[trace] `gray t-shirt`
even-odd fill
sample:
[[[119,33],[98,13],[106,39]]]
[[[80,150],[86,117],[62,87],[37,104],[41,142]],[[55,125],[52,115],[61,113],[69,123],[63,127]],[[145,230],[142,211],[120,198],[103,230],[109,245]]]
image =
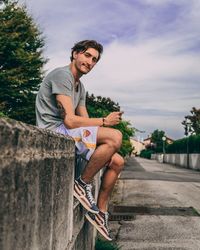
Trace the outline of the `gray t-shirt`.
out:
[[[64,67],[56,68],[47,75],[44,79],[41,85],[38,93],[36,99],[36,123],[38,127],[54,130],[64,122],[60,115],[60,111],[58,109],[56,101],[56,94],[60,94],[72,97],[72,102],[74,110],[79,106],[85,106],[85,90],[83,85],[79,80],[78,91],[75,90],[75,83],[74,85],[75,80],[68,65]]]

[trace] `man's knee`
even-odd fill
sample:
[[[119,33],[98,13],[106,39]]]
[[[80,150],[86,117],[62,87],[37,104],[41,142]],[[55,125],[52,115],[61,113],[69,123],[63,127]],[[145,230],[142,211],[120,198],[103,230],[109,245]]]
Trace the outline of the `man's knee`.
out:
[[[117,150],[120,149],[122,142],[122,134],[119,130],[115,129],[114,128],[113,135],[112,139],[114,144],[114,145]]]
[[[117,151],[120,149],[122,141],[122,134],[119,130],[111,128],[100,127],[98,130],[97,140],[97,144],[103,144],[105,143],[110,146],[115,148],[116,152]]]
[[[116,164],[118,168],[119,171],[121,172],[123,170],[124,166],[124,158],[121,156],[119,154],[116,160]]]
[[[124,161],[123,157],[118,154],[115,154],[112,158],[110,163],[108,167],[114,170],[118,173],[119,173],[123,170],[124,166]]]

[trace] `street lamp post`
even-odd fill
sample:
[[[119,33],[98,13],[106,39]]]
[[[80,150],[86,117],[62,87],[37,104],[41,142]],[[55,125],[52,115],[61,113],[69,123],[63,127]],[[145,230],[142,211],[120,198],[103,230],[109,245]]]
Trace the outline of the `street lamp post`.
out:
[[[187,118],[186,120],[186,124],[185,122],[186,127],[186,131],[185,135],[187,136],[186,145],[187,160],[187,168],[189,168],[189,138],[191,127],[191,123]]]
[[[162,137],[163,145],[163,161],[164,163],[165,151],[165,145],[166,137],[164,136]]]

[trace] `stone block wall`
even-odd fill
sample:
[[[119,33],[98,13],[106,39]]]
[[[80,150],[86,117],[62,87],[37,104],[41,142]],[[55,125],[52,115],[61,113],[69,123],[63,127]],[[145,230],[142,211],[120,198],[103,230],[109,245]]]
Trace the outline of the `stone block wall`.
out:
[[[7,250],[92,250],[94,246],[94,232],[92,227],[85,221],[84,216],[85,212],[77,202],[74,202],[73,195],[74,166],[75,162],[75,151],[74,142],[70,139],[47,130],[44,130],[12,120],[0,119],[0,250]]]

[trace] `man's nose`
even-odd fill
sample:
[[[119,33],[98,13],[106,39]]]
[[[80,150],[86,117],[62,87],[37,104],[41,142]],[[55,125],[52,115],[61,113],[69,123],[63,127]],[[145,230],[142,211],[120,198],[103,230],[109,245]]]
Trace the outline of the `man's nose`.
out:
[[[88,65],[91,65],[92,63],[92,59],[90,58],[89,57],[87,61]]]
[[[86,59],[88,60],[87,61],[88,65],[90,65],[90,66],[94,64],[93,58],[91,57]]]

